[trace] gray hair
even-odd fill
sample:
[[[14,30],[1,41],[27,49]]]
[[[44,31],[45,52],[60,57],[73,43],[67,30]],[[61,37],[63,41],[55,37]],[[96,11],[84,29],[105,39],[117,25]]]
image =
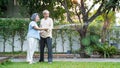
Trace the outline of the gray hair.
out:
[[[36,13],[33,13],[31,17],[31,20],[34,21],[35,21],[36,16],[40,14]]]
[[[43,13],[44,15],[44,13],[48,13],[49,15],[49,11],[48,10],[44,10]]]

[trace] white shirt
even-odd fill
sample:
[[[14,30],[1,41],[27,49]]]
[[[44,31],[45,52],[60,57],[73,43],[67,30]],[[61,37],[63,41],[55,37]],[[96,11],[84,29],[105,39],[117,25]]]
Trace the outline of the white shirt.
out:
[[[45,38],[50,37],[52,38],[52,32],[53,26],[53,22],[52,18],[43,19],[45,18],[41,19],[40,27],[43,28],[48,28],[48,30],[46,31],[43,30],[40,32],[41,34],[40,33],[41,37]]]

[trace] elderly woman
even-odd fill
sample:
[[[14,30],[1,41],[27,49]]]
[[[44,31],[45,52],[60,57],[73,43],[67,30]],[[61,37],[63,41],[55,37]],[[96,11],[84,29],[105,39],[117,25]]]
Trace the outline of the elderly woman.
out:
[[[39,39],[40,41],[39,30],[48,30],[44,28],[39,28],[37,24],[38,21],[40,20],[39,17],[38,13],[34,13],[31,17],[31,22],[30,22],[27,36],[28,44],[27,57],[27,63],[28,61],[30,65],[31,64],[33,63],[33,55],[36,48],[38,44]]]

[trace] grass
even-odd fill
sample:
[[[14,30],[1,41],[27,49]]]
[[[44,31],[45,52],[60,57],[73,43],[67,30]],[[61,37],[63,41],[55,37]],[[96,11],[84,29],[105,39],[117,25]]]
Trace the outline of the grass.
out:
[[[60,61],[62,62],[54,62],[51,64],[46,63],[48,62],[42,63],[36,63],[31,65],[25,62],[21,62],[17,63],[9,62],[1,64],[0,63],[0,68],[120,68],[120,63],[105,62],[64,62]]]

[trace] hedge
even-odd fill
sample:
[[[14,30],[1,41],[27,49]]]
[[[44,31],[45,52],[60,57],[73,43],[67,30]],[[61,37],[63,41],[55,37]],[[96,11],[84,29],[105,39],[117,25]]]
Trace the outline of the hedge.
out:
[[[14,51],[14,39],[16,34],[18,34],[20,36],[21,46],[21,52],[23,48],[23,43],[26,35],[27,33],[28,25],[30,21],[31,20],[25,19],[8,19],[4,18],[6,19],[0,19],[0,35],[3,40],[4,38],[3,45],[4,45],[3,52],[5,52],[5,44],[8,38],[12,38],[12,43],[11,41],[12,48],[13,53]]]

